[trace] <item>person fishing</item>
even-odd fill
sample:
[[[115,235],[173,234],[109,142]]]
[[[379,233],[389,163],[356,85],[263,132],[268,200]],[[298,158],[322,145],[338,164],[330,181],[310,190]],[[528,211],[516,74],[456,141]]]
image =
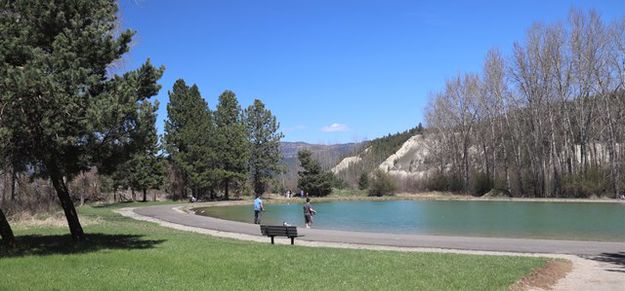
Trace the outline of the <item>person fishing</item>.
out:
[[[304,212],[305,224],[306,228],[310,228],[313,222],[313,215],[317,214],[316,213],[316,212],[312,207],[310,202],[310,198],[306,198],[306,202],[303,207]]]
[[[263,202],[261,198],[261,194],[257,194],[256,197],[256,198],[254,201],[254,224],[260,224],[261,222],[262,217],[262,213],[260,212],[264,211],[264,207]]]

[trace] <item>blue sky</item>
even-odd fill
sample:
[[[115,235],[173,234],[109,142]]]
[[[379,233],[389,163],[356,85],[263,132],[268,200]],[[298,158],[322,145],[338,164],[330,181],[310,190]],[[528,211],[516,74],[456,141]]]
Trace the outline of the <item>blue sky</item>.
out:
[[[215,108],[219,94],[227,89],[234,91],[243,107],[250,105],[255,98],[261,99],[277,117],[286,140],[328,144],[359,141],[409,129],[424,121],[423,112],[428,100],[428,93],[438,91],[447,79],[458,73],[480,71],[484,55],[489,48],[497,47],[506,55],[515,41],[523,41],[525,32],[534,22],[552,23],[566,20],[570,8],[595,9],[606,21],[625,16],[625,0],[585,1],[315,1],[286,0],[282,1],[226,0],[212,1],[120,0],[121,26],[137,31],[131,51],[124,59],[122,70],[136,68],[149,57],[155,65],[165,65],[166,71],[160,82],[163,87],[157,97],[160,103],[158,127],[161,134],[166,116],[167,92],[178,78],[198,85],[210,108]]]

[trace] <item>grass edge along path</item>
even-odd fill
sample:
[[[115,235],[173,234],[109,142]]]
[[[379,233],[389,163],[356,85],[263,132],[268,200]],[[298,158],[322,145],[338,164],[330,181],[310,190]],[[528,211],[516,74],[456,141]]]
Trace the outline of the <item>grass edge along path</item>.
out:
[[[79,208],[80,216],[98,218],[99,224],[85,227],[88,242],[76,244],[71,241],[65,227],[36,227],[16,231],[19,246],[16,251],[0,253],[0,290],[172,290],[205,289],[220,290],[290,290],[294,289],[325,290],[396,290],[400,289],[471,290],[503,290],[547,263],[547,258],[429,253],[411,253],[387,251],[357,250],[280,245],[232,240],[165,228],[153,223],[138,221],[123,217],[111,210],[123,207],[148,205],[139,203],[133,205],[125,203],[107,206]]]

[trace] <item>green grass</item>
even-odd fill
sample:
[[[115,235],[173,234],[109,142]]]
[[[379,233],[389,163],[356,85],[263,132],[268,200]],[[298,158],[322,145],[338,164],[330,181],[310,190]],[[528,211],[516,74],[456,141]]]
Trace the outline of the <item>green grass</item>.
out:
[[[368,194],[367,190],[353,189],[346,188],[342,189],[337,188],[333,188],[333,190],[330,196],[333,197],[356,196],[368,196]]]
[[[468,290],[503,290],[535,268],[544,265],[547,259],[535,258],[379,251],[318,248],[230,240],[164,228],[155,224],[130,220],[111,211],[116,208],[147,204],[129,203],[98,207],[81,207],[80,216],[101,217],[102,223],[84,227],[89,236],[87,242],[75,244],[68,239],[66,228],[54,227],[17,230],[19,248],[11,253],[3,251],[0,258],[0,290],[204,290],[208,289],[217,290],[377,290],[381,289],[402,290],[424,289],[429,290],[459,289]]]

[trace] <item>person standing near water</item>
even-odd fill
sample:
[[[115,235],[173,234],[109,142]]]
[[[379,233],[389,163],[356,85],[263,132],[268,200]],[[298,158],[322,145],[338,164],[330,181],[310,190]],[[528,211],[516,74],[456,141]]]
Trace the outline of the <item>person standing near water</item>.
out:
[[[310,198],[306,198],[306,202],[303,207],[304,212],[305,224],[306,228],[310,228],[313,222],[313,220],[312,216],[317,213],[316,212],[312,207],[310,203]]]
[[[260,224],[262,216],[261,217],[261,212],[264,211],[264,206],[261,198],[261,194],[257,194],[256,197],[256,199],[254,201],[254,224]]]

